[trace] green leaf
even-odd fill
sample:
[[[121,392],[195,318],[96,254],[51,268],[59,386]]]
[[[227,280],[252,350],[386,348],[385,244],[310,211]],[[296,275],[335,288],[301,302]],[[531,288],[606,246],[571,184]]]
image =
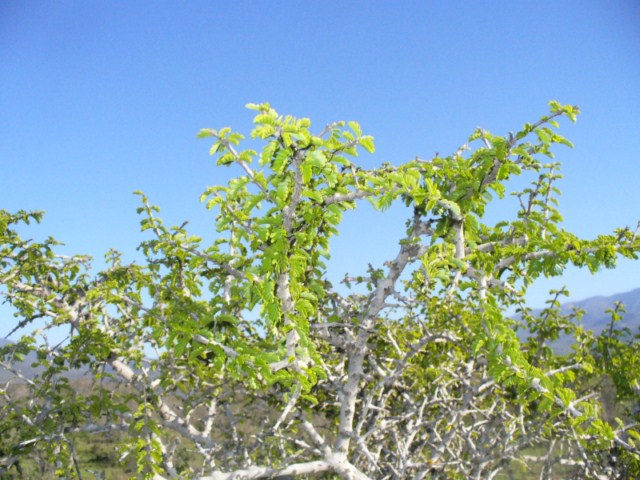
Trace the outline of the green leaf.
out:
[[[349,120],[348,125],[358,138],[362,137],[362,132],[361,127],[359,123],[354,121],[350,121]]]
[[[216,131],[211,129],[202,129],[198,132],[197,137],[198,138],[206,138],[214,136],[216,136]]]
[[[369,136],[364,136],[360,138],[359,143],[368,153],[374,153],[375,149],[373,137]]]
[[[324,196],[323,192],[306,189],[302,192],[302,195],[318,203],[322,203],[324,200]]]
[[[217,160],[217,165],[220,166],[224,166],[232,164],[235,160],[235,156],[231,153],[227,153],[223,155]]]
[[[449,200],[444,199],[440,199],[437,203],[442,207],[450,212],[453,218],[457,219],[461,217],[461,211],[459,205]]]

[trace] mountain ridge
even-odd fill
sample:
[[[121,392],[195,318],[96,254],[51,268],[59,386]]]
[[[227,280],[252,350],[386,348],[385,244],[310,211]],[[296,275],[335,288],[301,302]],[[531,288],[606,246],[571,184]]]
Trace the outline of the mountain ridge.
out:
[[[592,330],[598,334],[610,324],[611,316],[606,310],[615,308],[615,303],[618,302],[624,304],[626,311],[622,316],[622,320],[618,323],[618,327],[628,327],[632,332],[640,327],[640,287],[630,291],[606,296],[599,295],[576,301],[571,301],[561,304],[560,311],[564,314],[570,313],[574,308],[578,308],[586,312],[580,321],[586,329]],[[541,311],[536,308],[535,312]]]

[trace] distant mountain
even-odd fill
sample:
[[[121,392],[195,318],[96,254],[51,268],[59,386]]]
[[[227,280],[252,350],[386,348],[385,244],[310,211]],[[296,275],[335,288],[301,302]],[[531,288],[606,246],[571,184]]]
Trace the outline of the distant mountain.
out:
[[[628,292],[606,296],[594,296],[583,300],[572,302],[568,302],[561,305],[560,310],[562,314],[568,314],[572,312],[574,308],[578,308],[584,311],[584,315],[581,319],[581,324],[588,330],[592,330],[595,334],[599,334],[610,325],[611,315],[605,311],[615,308],[615,303],[619,302],[625,305],[625,312],[622,316],[622,320],[616,324],[616,328],[628,328],[632,334],[640,333],[640,288]],[[571,339],[564,337],[553,343],[554,349],[560,352],[568,352],[573,341]],[[534,309],[532,314],[539,314],[543,309]]]
[[[33,377],[39,370],[31,366],[36,360],[36,356],[33,352],[27,356],[25,360],[16,364],[16,370],[18,370],[25,376],[29,378]],[[0,381],[5,381],[15,376],[10,372],[5,369],[0,367]],[[12,343],[9,341],[4,339],[0,339],[0,348]]]
[[[35,367],[31,366],[37,361],[36,353],[30,352],[23,361],[15,364],[14,368],[19,371],[24,377],[31,378],[43,371],[43,367]],[[83,369],[74,369],[67,372],[66,376],[71,379],[74,378],[78,378],[86,375],[89,370],[85,368]],[[0,367],[0,383],[15,377],[13,373],[5,369]],[[0,348],[13,343],[5,339],[0,339]]]
[[[578,307],[586,312],[582,320],[583,325],[594,332],[599,333],[609,325],[611,317],[605,310],[614,308],[616,302],[620,302],[624,304],[626,310],[621,321],[617,326],[629,328],[633,333],[637,332],[640,325],[640,288],[628,292],[617,294],[607,297],[601,296],[591,297],[580,301],[563,304],[562,309],[563,312],[570,312],[574,307]]]

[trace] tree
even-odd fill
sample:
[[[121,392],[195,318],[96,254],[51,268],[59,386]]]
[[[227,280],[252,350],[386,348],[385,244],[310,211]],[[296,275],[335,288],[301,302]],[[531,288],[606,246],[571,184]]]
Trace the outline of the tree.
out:
[[[557,205],[559,169],[551,147],[572,144],[557,133],[560,117],[575,121],[579,108],[550,102],[550,114],[514,133],[499,137],[479,128],[454,155],[366,169],[354,162],[360,150],[372,153],[375,145],[356,122],[335,122],[313,135],[309,119],[281,116],[267,104],[247,106],[257,112],[251,137],[262,150],[240,149],[244,137],[228,128],[200,131],[199,138],[211,138],[218,165],[238,167],[242,173],[224,186],[208,187],[201,199],[217,216],[217,239],[209,246],[187,232],[186,226],[166,228],[158,211],[141,192],[142,230],[152,235],[140,244],[141,261],[124,265],[119,252],[109,251],[105,270],[91,275],[87,256],[59,256],[53,238],[40,242],[21,239],[22,224],[42,220],[42,212],[0,212],[0,292],[14,310],[21,330],[44,318],[44,326],[1,349],[2,365],[16,374],[2,389],[0,449],[6,473],[36,455],[55,466],[57,475],[81,478],[83,468],[76,453],[78,439],[119,431],[121,459],[134,458],[138,473],[148,478],[198,478],[204,480],[264,478],[426,479],[491,478],[529,468],[547,478],[560,471],[564,478],[629,478],[640,473],[640,433],[636,426],[640,368],[638,342],[627,332],[614,328],[623,308],[612,311],[612,328],[600,338],[579,326],[580,311],[564,317],[558,310],[561,292],[553,292],[548,307],[538,315],[523,306],[526,289],[539,277],[559,275],[569,263],[594,270],[613,267],[619,256],[637,259],[640,243],[637,233],[625,228],[589,241],[562,229]],[[324,261],[345,212],[365,200],[383,212],[394,203],[406,205],[407,226],[395,257],[332,286]],[[511,193],[518,201],[517,216],[492,225],[484,223],[487,204],[504,198],[515,176],[529,177],[530,187]],[[617,416],[604,417],[599,394],[605,385],[616,385]],[[555,353],[549,344],[562,333],[574,335],[575,345],[567,356]],[[33,353],[41,372],[30,379],[17,373],[16,363]],[[88,370],[91,386],[79,392],[68,372],[78,368]],[[69,330],[65,340],[51,346],[47,333],[62,326]],[[519,310],[514,319],[505,312]]]

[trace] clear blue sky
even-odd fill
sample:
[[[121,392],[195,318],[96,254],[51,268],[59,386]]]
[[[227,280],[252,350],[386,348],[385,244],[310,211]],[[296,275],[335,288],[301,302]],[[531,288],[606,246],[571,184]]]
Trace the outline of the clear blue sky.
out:
[[[34,2],[26,0],[0,3],[0,209],[46,209],[45,223],[33,234],[54,236],[66,243],[65,253],[88,253],[100,259],[111,246],[136,259],[135,247],[141,240],[133,190],[144,190],[171,225],[189,220],[193,233],[211,237],[214,217],[197,200],[206,186],[226,181],[230,171],[217,169],[208,155],[209,142],[194,138],[199,128],[230,126],[248,134],[252,113],[244,109],[245,103],[268,101],[281,112],[310,117],[319,129],[332,119],[358,120],[376,139],[378,149],[374,157],[361,157],[365,165],[450,153],[479,125],[502,134],[546,113],[549,99],[580,105],[583,112],[577,124],[563,123],[562,132],[576,144],[575,150],[558,150],[558,159],[564,162],[562,209],[566,227],[586,237],[640,221],[640,196],[637,145],[640,138],[640,2],[633,0],[607,1],[362,2],[340,1],[169,2],[77,1]],[[386,217],[368,210],[348,216],[335,245],[332,265],[338,276],[394,254],[402,217],[393,211]],[[624,262],[619,270],[593,276],[571,270],[561,279],[541,283],[532,290],[531,303],[540,305],[548,288],[567,284],[576,299],[598,294],[610,294],[640,287],[640,264]]]

